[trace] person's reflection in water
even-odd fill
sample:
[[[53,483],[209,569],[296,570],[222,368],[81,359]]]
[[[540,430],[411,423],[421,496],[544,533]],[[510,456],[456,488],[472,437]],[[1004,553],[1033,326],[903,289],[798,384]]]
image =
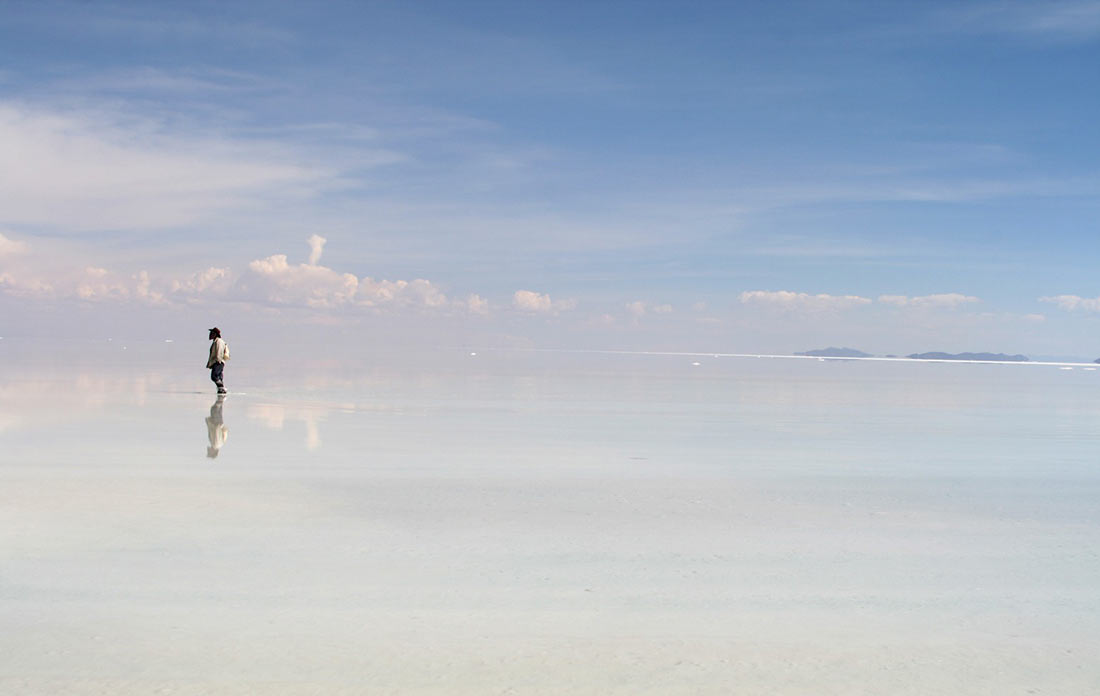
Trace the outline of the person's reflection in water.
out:
[[[207,458],[216,458],[228,437],[228,430],[223,421],[223,406],[226,396],[223,394],[219,394],[215,402],[210,408],[210,414],[205,420],[207,427],[209,444],[207,448]]]

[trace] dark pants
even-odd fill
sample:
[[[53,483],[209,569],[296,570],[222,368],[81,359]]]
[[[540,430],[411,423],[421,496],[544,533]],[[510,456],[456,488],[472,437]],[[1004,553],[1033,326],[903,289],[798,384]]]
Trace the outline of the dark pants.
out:
[[[216,384],[219,391],[224,391],[223,378],[224,363],[215,363],[211,369],[211,380]]]

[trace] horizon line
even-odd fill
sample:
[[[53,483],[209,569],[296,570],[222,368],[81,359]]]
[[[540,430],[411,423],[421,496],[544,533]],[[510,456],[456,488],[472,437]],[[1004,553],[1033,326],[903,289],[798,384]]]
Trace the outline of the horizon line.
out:
[[[750,353],[699,352],[679,351],[640,351],[593,349],[570,349],[536,348],[534,349],[517,349],[538,352],[639,355],[698,357],[729,358],[754,358],[829,361],[868,361],[891,362],[975,364],[1052,366],[1081,367],[1100,367],[1097,363],[1080,362],[986,360],[894,357],[843,357]]]

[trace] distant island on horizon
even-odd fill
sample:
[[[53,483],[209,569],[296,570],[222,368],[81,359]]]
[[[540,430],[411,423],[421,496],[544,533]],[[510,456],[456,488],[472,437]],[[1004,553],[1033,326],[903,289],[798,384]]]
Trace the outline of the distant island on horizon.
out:
[[[909,354],[906,358],[918,360],[949,360],[972,361],[1005,362],[1030,362],[1030,357],[1020,354],[1012,355],[1001,353],[980,352],[976,353],[966,352],[954,354],[934,351],[930,352]],[[793,353],[797,356],[810,357],[841,358],[863,358],[876,357],[871,354],[853,348],[843,347],[829,347]],[[891,355],[886,357],[895,358]]]
[[[912,359],[927,360],[962,360],[985,361],[1016,362],[1028,362],[1031,360],[1026,356],[1021,354],[1011,355],[1000,353],[972,353],[966,352],[954,354],[939,352],[928,352],[912,354],[905,356]]]
[[[797,356],[816,357],[857,358],[875,357],[871,354],[867,353],[851,348],[846,348],[829,347],[822,349],[816,349],[803,352],[797,352],[793,354]]]

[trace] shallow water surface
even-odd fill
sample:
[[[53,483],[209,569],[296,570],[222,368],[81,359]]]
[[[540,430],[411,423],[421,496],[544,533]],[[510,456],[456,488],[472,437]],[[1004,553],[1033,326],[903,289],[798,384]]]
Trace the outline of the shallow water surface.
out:
[[[1100,372],[1027,366],[911,364],[442,352],[410,365],[380,359],[302,369],[233,363],[227,371],[230,396],[219,402],[203,373],[167,369],[154,358],[124,375],[103,364],[4,365],[0,380],[0,692],[15,694],[611,693],[634,694],[1085,694],[1100,686],[1100,466]]]

